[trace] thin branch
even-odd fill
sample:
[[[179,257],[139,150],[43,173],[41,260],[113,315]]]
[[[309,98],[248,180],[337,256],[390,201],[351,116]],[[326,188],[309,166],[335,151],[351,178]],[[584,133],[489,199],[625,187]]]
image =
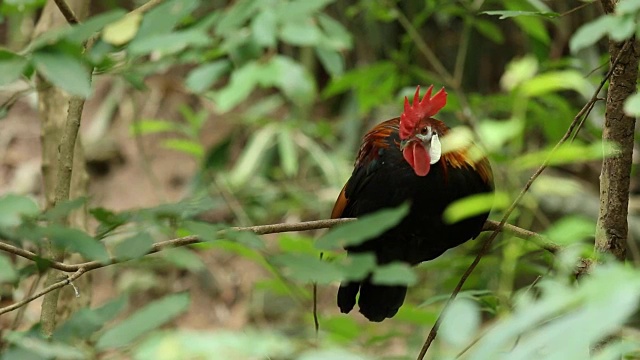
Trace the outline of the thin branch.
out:
[[[143,14],[147,12],[153,8],[161,4],[164,0],[151,0],[132,11],[128,14]]]
[[[395,7],[394,10],[398,17],[398,21],[415,43],[418,49],[425,57],[430,64],[447,84],[452,87],[457,88],[455,80],[449,71],[445,67],[441,61],[439,60],[437,56],[424,40],[410,21],[399,8]]]
[[[417,49],[420,51],[434,69],[446,86],[451,87],[459,99],[462,110],[461,120],[473,130],[476,128],[476,119],[473,113],[466,96],[461,87],[461,79],[464,68],[464,57],[462,54],[467,52],[470,30],[470,26],[465,25],[467,30],[463,32],[461,43],[457,56],[455,74],[451,74],[439,59],[407,17],[398,7],[394,5],[394,10],[398,16],[398,20],[401,25],[415,44]],[[458,80],[457,76],[461,77]]]
[[[16,314],[13,321],[11,328],[13,331],[17,330],[21,323],[24,317],[27,307],[21,307]],[[42,278],[42,274],[37,274],[27,292],[27,296],[30,297],[34,295],[37,289]]]
[[[62,280],[55,283],[28,297],[20,301],[8,306],[4,307],[0,309],[0,315],[4,314],[11,311],[15,310],[27,304],[32,301],[49,293],[53,291],[61,288],[82,276],[87,270],[81,268],[71,275]]]
[[[72,25],[78,24],[80,22],[73,10],[71,8],[65,0],[54,0],[55,3],[65,18],[68,23]]]
[[[595,3],[596,2],[584,2],[586,3],[577,6],[571,9],[560,14],[560,17],[564,17],[587,6],[589,6]]]
[[[558,148],[568,140],[571,136],[583,117],[597,100],[600,91],[606,82],[611,76],[615,67],[620,59],[620,55],[624,51],[620,51],[609,70],[590,99],[578,113],[573,120],[566,132],[560,140],[554,147],[542,164],[533,174],[511,205],[505,212],[500,222],[486,240],[476,257],[462,276],[430,331],[416,360],[423,360],[427,351],[435,339],[441,323],[450,305],[457,296],[466,281],[481,260],[483,256],[487,254],[493,242],[497,235],[506,224],[506,221],[537,178],[547,167],[550,160],[554,155]]]
[[[341,219],[335,219],[319,220],[295,223],[283,223],[245,227],[234,227],[229,229],[235,231],[249,231],[259,235],[299,231],[307,231],[328,228],[357,220],[354,218],[345,218]],[[540,234],[506,223],[501,231],[507,231],[524,240],[532,240],[539,244],[544,249],[552,253],[559,251],[561,247]],[[82,268],[93,270],[98,268],[122,262],[124,261],[113,258],[109,262],[105,263],[97,261],[93,261],[77,264],[68,264],[58,261],[52,261],[47,265],[51,268],[67,272],[74,272]],[[167,240],[155,243],[147,254],[152,254],[167,248],[185,246],[199,243],[205,241],[194,235]],[[40,261],[46,260],[37,254],[0,241],[0,250],[25,258],[32,261]],[[494,231],[499,227],[499,222],[488,219],[483,228],[483,231]],[[221,230],[218,235],[220,236],[224,235],[225,230]]]
[[[93,261],[77,264],[68,264],[58,261],[50,261],[49,267],[66,272],[75,272],[68,280],[59,281],[36,294],[15,304],[0,309],[0,315],[13,310],[50,292],[58,289],[65,285],[64,281],[71,281],[76,279],[84,273],[100,268],[128,261],[120,259],[112,258],[107,262]],[[255,226],[230,228],[234,231],[250,231],[258,235],[277,233],[323,229],[350,222],[355,221],[355,218],[346,218],[344,219],[335,219],[321,220],[293,223],[285,223]],[[560,246],[553,243],[543,236],[531,231],[507,224],[500,229],[512,233],[518,237],[527,240],[533,240],[541,244],[542,248],[553,253],[559,250]],[[196,236],[186,236],[155,243],[146,255],[156,253],[168,248],[181,247],[206,241]],[[42,260],[37,254],[5,243],[0,242],[0,250],[6,251],[33,261]],[[485,223],[483,231],[496,231],[501,223],[489,220]],[[218,232],[219,237],[224,235],[225,230]]]
[[[544,236],[532,231],[509,224],[505,224],[500,228],[500,222],[492,220],[487,220],[484,225],[482,231],[505,231],[513,234],[517,237],[526,240],[531,240],[535,242],[543,249],[553,254],[558,252],[563,248]]]

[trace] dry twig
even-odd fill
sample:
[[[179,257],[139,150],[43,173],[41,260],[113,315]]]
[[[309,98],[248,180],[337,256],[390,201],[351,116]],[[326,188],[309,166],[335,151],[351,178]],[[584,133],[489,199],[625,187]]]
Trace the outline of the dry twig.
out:
[[[93,261],[77,264],[68,264],[58,261],[51,261],[49,267],[62,271],[75,273],[68,278],[57,282],[37,293],[19,302],[0,309],[0,315],[16,309],[50,292],[60,288],[89,271],[124,262],[129,260],[111,258],[108,262]],[[234,231],[249,231],[259,235],[297,231],[304,231],[328,228],[357,220],[353,218],[321,220],[293,223],[285,223],[244,227],[235,227],[230,229]],[[516,236],[528,240],[534,240],[546,250],[552,252],[557,252],[561,248],[543,236],[531,231],[508,224],[501,229],[511,232]],[[196,236],[186,236],[155,243],[146,255],[156,253],[165,249],[195,244],[205,241]],[[0,250],[17,255],[32,261],[41,260],[41,257],[34,253],[0,241]],[[495,221],[486,221],[483,231],[495,231],[500,224]],[[218,232],[218,236],[224,236],[225,230]]]

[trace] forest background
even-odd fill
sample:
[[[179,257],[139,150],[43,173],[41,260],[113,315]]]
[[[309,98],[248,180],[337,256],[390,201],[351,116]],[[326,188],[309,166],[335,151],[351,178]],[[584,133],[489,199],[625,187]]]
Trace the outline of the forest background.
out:
[[[640,357],[637,308],[640,295],[640,184],[634,152],[635,117],[640,113],[640,96],[635,95],[640,47],[633,36],[640,34],[640,1],[441,0],[316,0],[160,1],[4,0],[0,5],[0,332],[2,359],[83,359],[90,358],[177,359],[422,359],[562,359]],[[439,115],[449,126],[469,129],[490,156],[498,189],[485,235],[414,269],[397,264],[377,268],[366,258],[350,262],[339,249],[346,239],[359,242],[396,223],[403,213],[401,208],[324,231],[336,222],[299,223],[327,219],[336,197],[350,173],[361,137],[373,124],[400,115],[403,97],[430,84],[448,89],[450,101]],[[341,315],[334,303],[338,280],[372,272],[380,283],[411,285],[407,301],[397,316],[382,323],[367,323],[359,314]],[[451,207],[445,215],[455,220],[487,208],[484,199],[472,199]]]

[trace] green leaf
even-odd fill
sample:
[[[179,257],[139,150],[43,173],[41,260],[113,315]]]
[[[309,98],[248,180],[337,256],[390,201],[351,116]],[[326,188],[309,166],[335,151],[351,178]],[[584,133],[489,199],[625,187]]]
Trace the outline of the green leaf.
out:
[[[325,34],[323,41],[323,44],[329,48],[338,51],[351,49],[353,41],[352,37],[348,30],[339,22],[324,13],[320,13],[317,17],[320,25]]]
[[[19,55],[6,50],[0,49],[0,86],[5,85],[11,83],[20,78],[24,70],[28,64],[28,60],[25,58]]]
[[[90,74],[86,66],[77,58],[69,54],[59,51],[52,51],[38,50],[32,54],[33,61],[38,71],[54,84],[71,94],[87,98],[91,93],[91,79]]]
[[[16,280],[18,275],[10,259],[0,253],[0,284],[8,283],[12,283]]]
[[[272,257],[273,262],[281,266],[285,267],[283,273],[287,276],[302,282],[316,282],[320,284],[327,284],[343,279],[343,274],[339,267],[334,264],[322,260],[316,255],[298,253],[296,254],[283,254]]]
[[[134,55],[138,56],[154,52],[160,53],[162,56],[179,52],[190,46],[199,47],[210,45],[211,41],[207,33],[202,30],[187,30],[165,34],[161,34],[145,37],[144,39],[133,42],[129,45],[128,50]]]
[[[180,131],[180,127],[177,123],[170,121],[165,120],[147,119],[138,121],[134,121],[131,125],[130,131],[132,135],[141,135],[148,134],[169,132]]]
[[[224,35],[231,34],[234,32],[259,9],[260,2],[253,0],[240,0],[235,2],[221,18],[216,27],[216,32]]]
[[[131,46],[138,46],[137,43],[144,40],[149,37],[156,37],[169,33],[187,16],[200,5],[200,0],[174,0],[170,1],[166,1],[155,7],[146,13],[135,38],[131,43]]]
[[[568,245],[576,243],[595,236],[596,224],[595,222],[584,217],[573,215],[575,216],[566,216],[557,221],[550,227],[546,229],[545,234],[550,240],[560,245]]]
[[[523,294],[515,304],[515,310],[508,316],[504,316],[483,333],[479,341],[472,347],[467,355],[468,359],[483,360],[502,358],[507,350],[511,359],[538,359],[542,353],[553,354],[554,359],[585,359],[590,357],[589,351],[590,345],[598,343],[615,333],[626,323],[636,310],[640,296],[640,278],[637,270],[618,264],[608,264],[595,267],[590,274],[577,284],[562,279],[544,279],[537,284],[541,294],[531,295]],[[577,333],[574,329],[582,329]]]
[[[206,267],[201,258],[192,250],[185,248],[178,247],[178,248],[169,249],[161,252],[160,256],[171,263],[180,268],[188,270],[192,272],[197,272],[207,268]]]
[[[196,93],[200,93],[207,90],[223,75],[229,71],[230,67],[230,62],[227,60],[219,60],[211,63],[201,65],[191,71],[187,77],[186,82],[186,86],[192,91]]]
[[[327,5],[336,1],[337,0],[316,0],[312,1],[304,0],[291,0],[293,1],[279,2],[277,10],[277,14],[286,19],[303,19],[311,16],[323,9]]]
[[[167,296],[161,299],[148,304],[105,332],[97,341],[96,348],[103,350],[122,347],[128,345],[147,333],[174,319],[188,309],[190,301],[189,293],[181,293]]]
[[[477,130],[479,138],[483,140],[484,147],[491,153],[503,150],[508,142],[519,137],[523,132],[525,128],[525,121],[518,118],[512,118],[512,119],[500,121],[487,119],[484,119],[478,123]]]
[[[323,331],[330,333],[332,335],[338,335],[341,340],[354,341],[361,335],[362,331],[361,327],[352,317],[344,316],[335,316],[331,317],[322,319],[322,325]]]
[[[615,9],[616,13],[621,14],[634,14],[639,11],[640,11],[640,2],[639,2],[635,0],[620,0],[617,4]]]
[[[635,93],[627,98],[625,101],[624,106],[624,110],[627,115],[635,117],[640,117],[640,93]]]
[[[449,204],[443,213],[443,219],[445,223],[452,224],[474,216],[489,212],[493,209],[502,209],[509,205],[509,197],[504,192],[499,192],[495,193],[483,193],[470,196],[459,199]]]
[[[56,329],[53,335],[53,339],[59,341],[70,342],[74,340],[85,339],[89,339],[96,332],[102,328],[106,323],[114,318],[125,309],[127,302],[127,296],[121,296],[95,309],[83,308],[73,313],[69,319],[68,319]]]
[[[282,41],[293,45],[304,46],[312,46],[317,45],[321,38],[321,33],[316,24],[309,19],[308,21],[287,21],[280,30],[279,35]]]
[[[344,259],[339,265],[341,266],[345,279],[350,280],[361,280],[367,277],[372,270],[376,267],[376,259],[375,254],[371,253],[363,253],[359,254],[351,254]]]
[[[422,307],[414,305],[409,303],[405,303],[399,310],[397,314],[394,318],[399,321],[424,326],[430,326],[436,322],[438,314],[433,311],[424,310]]]
[[[102,208],[93,208],[88,211],[100,224],[97,230],[97,237],[100,238],[116,228],[125,224],[131,219],[131,215],[125,212],[121,213],[116,213],[112,211]]]
[[[71,212],[80,208],[86,204],[88,199],[85,197],[81,197],[65,201],[55,205],[53,208],[46,210],[43,214],[43,218],[49,221],[59,221],[64,217],[68,216]]]
[[[380,285],[405,285],[409,286],[414,285],[417,281],[417,277],[409,265],[405,263],[397,262],[383,265],[376,268],[371,279],[372,283]]]
[[[284,126],[278,134],[278,149],[283,172],[288,176],[294,176],[298,171],[298,159],[291,131]]]
[[[303,253],[315,255],[319,255],[319,251],[314,247],[313,243],[313,239],[303,236],[284,233],[279,234],[278,240],[278,244],[281,252],[286,253]]]
[[[267,126],[254,133],[244,150],[236,164],[229,174],[229,181],[232,186],[240,186],[247,182],[257,171],[268,148],[272,147],[272,140],[276,135],[275,127],[271,126]]]
[[[146,232],[141,232],[119,242],[115,247],[113,251],[115,259],[126,260],[138,258],[144,256],[151,250],[155,240]]]
[[[579,93],[586,98],[590,98],[592,86],[582,73],[571,70],[567,70],[565,71],[554,71],[538,75],[522,84],[520,89],[523,95],[531,97],[543,95],[552,92],[563,90],[573,90]]]
[[[499,16],[499,19],[505,19],[513,17],[528,16],[542,17],[551,19],[552,18],[556,18],[560,16],[560,14],[555,12],[541,11],[518,11],[501,10],[497,11],[484,11],[479,14],[485,14],[495,16]]]
[[[597,141],[590,144],[583,144],[576,142],[568,144],[564,144],[555,151],[549,161],[549,165],[553,166],[595,160],[614,155],[618,151],[616,145],[612,143],[605,143]],[[531,152],[515,159],[513,163],[516,168],[521,169],[540,166],[543,162],[551,154],[552,150],[548,148],[537,152]]]
[[[115,21],[122,18],[126,13],[123,9],[116,9],[93,16],[80,24],[72,26],[66,33],[64,37],[70,41],[79,44],[87,40],[97,32],[104,28],[104,32],[108,26]]]
[[[510,91],[524,83],[525,83],[535,76],[538,70],[538,60],[533,56],[526,56],[521,58],[512,60],[508,65],[500,81],[501,87],[506,90]]]
[[[168,331],[157,333],[147,339],[134,350],[133,359],[137,360],[158,359],[185,359],[220,360],[278,359],[294,359],[293,354],[295,346],[292,340],[276,331],[256,331],[245,327],[240,331],[219,330],[213,331],[198,331],[190,330]]]
[[[481,316],[477,304],[467,299],[457,299],[452,302],[441,325],[441,333],[444,340],[459,349],[471,341],[472,341],[478,330],[481,324]]]
[[[516,17],[513,17],[514,22],[528,35],[532,38],[540,42],[545,45],[549,44],[551,40],[550,39],[548,30],[543,18],[542,17],[528,16],[520,16]]]
[[[609,31],[610,38],[616,41],[621,42],[631,37],[634,33],[636,29],[636,23],[635,16],[628,15],[630,16],[624,16],[620,18],[617,25],[610,28]]]
[[[80,230],[72,228],[68,228],[56,225],[52,225],[46,228],[46,232],[49,237],[55,246],[68,249],[79,253],[84,257],[90,260],[97,260],[104,263],[109,263],[110,257],[105,248],[104,245],[86,233]]]
[[[115,46],[120,46],[125,44],[132,40],[136,35],[141,23],[143,17],[141,13],[129,13],[118,21],[108,25],[104,29],[102,36],[103,41],[104,41]]]
[[[77,359],[80,360],[89,358],[89,354],[79,350],[74,346],[58,342],[50,341],[28,334],[16,332],[8,331],[4,338],[4,340],[21,348],[27,351],[25,352],[33,357],[27,357],[27,359],[49,359],[54,358],[58,359],[73,360]]]
[[[277,43],[276,33],[277,27],[277,17],[275,12],[271,9],[265,9],[256,16],[251,23],[252,36],[258,45],[266,47],[274,47]]]
[[[355,90],[357,100],[360,112],[365,113],[377,106],[382,102],[394,97],[399,84],[398,71],[395,65],[392,62],[380,61],[372,65],[359,67],[346,73],[340,77],[333,78],[329,84],[324,90],[322,95],[325,98],[349,91]]]
[[[472,23],[476,30],[485,37],[497,44],[504,44],[504,36],[501,29],[495,24],[489,21],[484,20],[480,19],[475,19]]]
[[[256,61],[250,61],[232,72],[228,85],[214,94],[214,99],[218,111],[222,113],[227,112],[246,99],[258,83],[258,79],[261,75],[262,68]]]
[[[19,225],[22,217],[35,217],[39,212],[39,207],[30,197],[12,194],[8,194],[0,197],[0,226],[9,227]]]
[[[329,250],[347,246],[355,246],[360,244],[369,239],[376,237],[399,223],[409,212],[409,204],[404,204],[395,208],[384,209],[361,217],[356,221],[337,226],[316,241],[316,247],[321,250]]]
[[[269,78],[263,78],[267,81],[261,82],[262,86],[275,85],[284,93],[287,98],[297,105],[308,105],[312,103],[315,97],[316,91],[315,81],[312,75],[300,64],[294,60],[288,57],[278,55],[273,57],[265,70],[269,74]]]
[[[371,359],[371,357],[358,354],[342,349],[317,349],[304,352],[297,360],[366,360]]]
[[[192,140],[184,139],[168,139],[162,142],[162,146],[168,149],[176,150],[187,154],[192,155],[198,159],[202,159],[204,157],[205,151],[202,144]]]
[[[314,48],[320,61],[325,69],[330,75],[334,77],[339,76],[343,74],[345,65],[343,56],[341,54],[334,50],[319,46]]]
[[[582,49],[594,44],[602,38],[613,28],[617,26],[620,21],[620,19],[610,15],[602,15],[595,20],[581,26],[570,39],[569,46],[572,53],[574,53]]]
[[[191,233],[197,236],[204,241],[214,241],[220,238],[219,232],[225,227],[220,225],[215,225],[203,222],[195,221],[186,221],[181,225]]]
[[[265,245],[264,241],[261,237],[254,233],[250,231],[236,231],[232,229],[228,229],[225,233],[225,236],[229,239],[249,248],[258,249],[264,249]]]

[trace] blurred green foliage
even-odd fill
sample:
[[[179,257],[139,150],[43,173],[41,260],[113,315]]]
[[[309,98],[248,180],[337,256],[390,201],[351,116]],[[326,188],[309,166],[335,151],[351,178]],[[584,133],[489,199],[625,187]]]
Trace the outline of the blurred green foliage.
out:
[[[602,78],[590,71],[605,62],[604,47],[595,46],[605,35],[621,40],[640,33],[637,1],[621,0],[616,15],[585,15],[580,28],[571,27],[569,8],[553,9],[544,2],[531,0],[455,1],[413,1],[255,0],[222,1],[174,0],[165,2],[143,15],[127,12],[113,4],[82,24],[45,34],[22,49],[0,49],[0,87],[20,79],[32,83],[34,69],[72,95],[91,96],[91,75],[121,77],[133,88],[146,92],[145,77],[185,68],[183,89],[207,104],[231,132],[210,149],[200,140],[210,118],[207,109],[185,104],[180,107],[181,118],[136,119],[131,128],[131,136],[167,135],[161,146],[192,156],[201,165],[183,201],[151,208],[118,212],[96,206],[90,213],[99,225],[93,234],[63,227],[58,221],[85,200],[79,199],[42,213],[31,197],[14,195],[0,196],[0,238],[15,245],[33,244],[39,249],[43,236],[89,260],[134,259],[127,267],[175,266],[196,276],[223,269],[207,269],[196,253],[226,250],[265,268],[269,276],[256,284],[256,290],[297,300],[288,310],[299,315],[287,331],[278,322],[240,331],[200,331],[165,327],[192,305],[187,293],[170,294],[131,310],[129,295],[144,291],[143,279],[133,279],[126,293],[98,307],[81,309],[59,326],[51,342],[42,339],[36,326],[27,331],[3,331],[4,359],[76,359],[124,356],[136,359],[230,358],[327,359],[362,359],[395,352],[398,359],[413,358],[462,272],[472,260],[477,241],[469,243],[415,269],[397,263],[378,268],[370,254],[346,258],[338,247],[370,238],[400,221],[407,208],[391,209],[329,231],[316,240],[300,234],[281,234],[271,243],[251,233],[226,231],[230,225],[278,222],[289,217],[296,219],[327,218],[331,205],[348,175],[362,134],[374,123],[399,115],[403,98],[419,84],[443,84],[450,93],[449,103],[440,115],[448,124],[469,126],[492,160],[500,197],[491,217],[498,218],[532,170],[541,164]],[[609,263],[578,283],[567,280],[595,230],[595,218],[587,211],[569,215],[548,201],[574,202],[588,192],[583,180],[565,174],[589,169],[585,164],[616,152],[614,147],[599,142],[602,106],[597,103],[577,140],[563,147],[552,163],[553,169],[543,174],[508,222],[545,234],[568,249],[553,259],[531,244],[502,233],[493,252],[485,258],[445,318],[431,358],[453,359],[462,351],[468,359],[585,359],[591,348],[618,331],[632,318],[640,297],[638,269]],[[368,324],[337,312],[334,307],[319,308],[321,331],[314,341],[309,283],[332,284],[341,279],[360,279],[373,272],[376,283],[415,284],[398,316],[381,324]],[[154,259],[142,258],[157,240],[195,234],[205,243],[164,252]],[[17,267],[8,257],[0,254],[0,282],[16,284],[48,265]],[[638,350],[638,336],[606,342],[591,357],[610,360]],[[12,0],[0,4],[0,14],[6,23],[35,12],[45,2]],[[241,206],[227,224],[211,224],[197,220],[200,213],[227,207],[229,193]],[[466,199],[448,209],[447,216],[456,220],[487,208],[488,199]],[[640,96],[629,98],[624,108],[632,115],[640,114]],[[564,44],[550,34],[565,32]]]

